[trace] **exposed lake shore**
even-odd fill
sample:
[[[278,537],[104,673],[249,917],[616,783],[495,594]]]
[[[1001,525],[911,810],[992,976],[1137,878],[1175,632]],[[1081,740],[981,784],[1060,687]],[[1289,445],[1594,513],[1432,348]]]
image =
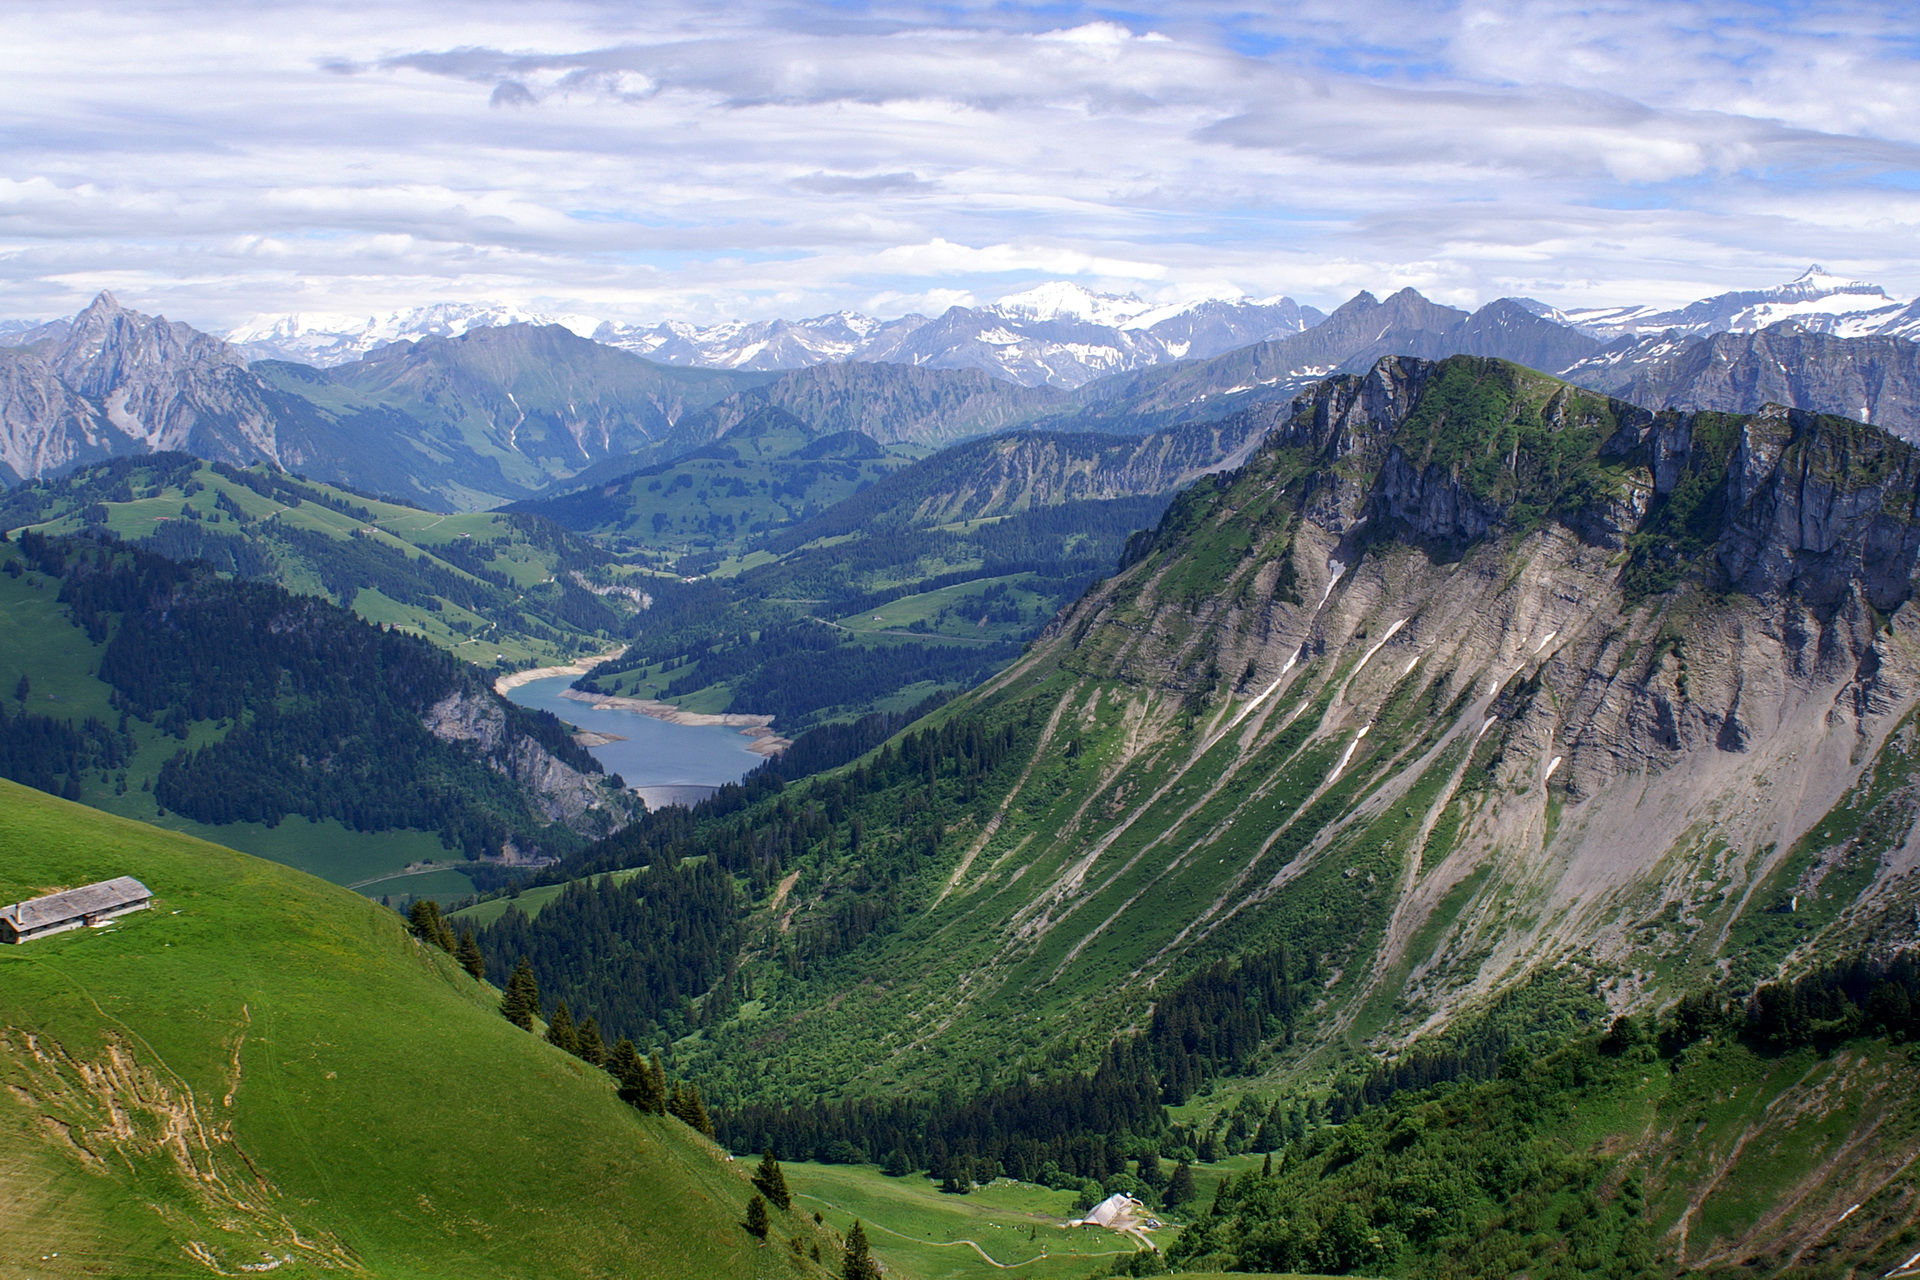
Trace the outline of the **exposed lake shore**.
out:
[[[735,728],[750,739],[747,750],[766,757],[777,756],[793,744],[771,728],[773,716],[737,713],[702,713],[690,712],[661,701],[588,693],[568,688],[559,695],[564,698],[597,707],[635,712],[670,723],[686,726],[722,726]],[[564,671],[552,670],[548,675],[569,674]]]
[[[493,686],[496,692],[504,696],[513,689],[539,680],[563,676],[579,677],[586,674],[596,666],[623,653],[624,649],[600,655],[583,658],[569,664],[529,669],[512,673],[498,677]]]

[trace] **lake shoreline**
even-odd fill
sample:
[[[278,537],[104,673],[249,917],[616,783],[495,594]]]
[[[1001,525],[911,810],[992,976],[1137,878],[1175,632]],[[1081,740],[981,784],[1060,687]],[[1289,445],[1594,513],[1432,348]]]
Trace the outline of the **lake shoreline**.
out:
[[[738,713],[698,713],[686,711],[671,704],[654,700],[589,693],[568,689],[560,693],[560,697],[599,708],[635,712],[666,722],[684,726],[721,726],[735,728],[750,740],[745,750],[769,758],[782,754],[793,743],[772,729],[773,716]],[[562,670],[549,674],[569,674]]]
[[[493,686],[496,693],[504,696],[513,689],[540,680],[564,676],[582,677],[599,664],[619,656],[625,652],[625,648],[600,655],[581,659],[569,664],[528,669],[503,675],[497,678]]]

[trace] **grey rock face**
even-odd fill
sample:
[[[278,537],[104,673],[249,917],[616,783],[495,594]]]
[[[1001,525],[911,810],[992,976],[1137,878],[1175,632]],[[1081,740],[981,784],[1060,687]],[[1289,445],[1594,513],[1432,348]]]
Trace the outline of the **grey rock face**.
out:
[[[97,405],[68,388],[45,361],[33,353],[0,349],[0,478],[15,483],[133,450],[133,443],[109,423]]]
[[[1908,439],[1920,439],[1920,343],[1894,336],[1839,337],[1813,331],[1791,320],[1755,333],[1687,337],[1674,333],[1622,340],[1565,370],[1564,376],[1571,381],[1653,408],[1687,408],[1749,413],[1771,404],[1832,414],[1882,426]]]
[[[129,453],[178,450],[239,465],[285,460],[277,416],[266,391],[228,344],[185,325],[126,309],[105,292],[69,323],[41,327],[44,335],[24,348],[0,351],[0,459],[16,480],[30,479],[88,461]]]
[[[280,461],[274,417],[241,357],[224,342],[181,323],[130,311],[104,292],[74,319],[67,333],[47,350],[47,364],[73,392],[98,401],[111,424],[146,451],[183,450],[211,459],[244,465],[264,459]]]
[[[535,741],[511,734],[504,710],[487,694],[463,689],[447,696],[427,710],[422,718],[427,730],[442,741],[471,743],[495,770],[523,785],[536,800],[545,818],[582,830],[597,831],[602,826],[591,818],[606,809],[608,798],[602,781],[567,765]]]

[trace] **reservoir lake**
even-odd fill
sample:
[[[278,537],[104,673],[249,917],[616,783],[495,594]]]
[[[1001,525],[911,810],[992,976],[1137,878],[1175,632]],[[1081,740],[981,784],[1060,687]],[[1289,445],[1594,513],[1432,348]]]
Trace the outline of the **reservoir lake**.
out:
[[[510,690],[505,696],[519,705],[549,712],[578,729],[618,736],[625,740],[588,748],[609,774],[617,772],[631,789],[674,786],[713,787],[736,781],[766,758],[747,749],[752,739],[735,728],[716,725],[682,726],[629,710],[599,707],[560,696],[577,677],[559,676],[526,683]]]

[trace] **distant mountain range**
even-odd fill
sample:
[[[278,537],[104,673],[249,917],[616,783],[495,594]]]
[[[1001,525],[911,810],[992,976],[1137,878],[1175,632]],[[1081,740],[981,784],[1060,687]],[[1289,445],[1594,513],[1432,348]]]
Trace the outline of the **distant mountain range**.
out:
[[[1070,282],[1051,282],[980,307],[954,307],[934,318],[913,314],[887,320],[844,311],[798,320],[733,321],[705,326],[676,321],[631,325],[498,303],[436,303],[369,317],[293,314],[258,317],[226,335],[247,359],[284,359],[325,366],[350,362],[392,342],[459,336],[474,329],[515,324],[559,324],[576,333],[665,364],[744,370],[786,370],[834,362],[899,363],[941,369],[975,368],[1021,384],[1075,388],[1098,377],[1180,360],[1202,359],[1313,328],[1327,316],[1284,297],[1261,301],[1226,299],[1154,305],[1132,296],[1094,293]],[[1844,337],[1883,336],[1920,337],[1920,303],[1892,299],[1880,285],[1833,276],[1816,264],[1791,283],[1765,289],[1728,292],[1676,308],[1647,305],[1563,310],[1533,299],[1510,300],[1531,314],[1604,341],[1675,331],[1685,335],[1753,332],[1792,319],[1810,331]],[[33,322],[0,323],[0,344],[17,341],[35,328]]]
[[[703,326],[674,321],[630,326],[578,316],[533,312],[507,304],[434,304],[361,319],[328,315],[261,316],[230,333],[227,339],[251,359],[285,359],[326,366],[354,361],[391,342],[457,336],[478,328],[515,324],[559,324],[582,336],[670,365],[763,371],[848,361],[903,364],[942,369],[978,369],[1022,385],[1073,388],[1099,376],[1179,359],[1210,356],[1256,341],[1302,331],[1325,317],[1284,297],[1262,302],[1239,299],[1156,306],[1134,297],[1093,293],[1073,283],[1056,281],[979,308],[954,306],[935,318],[912,314],[888,321],[844,311],[800,320],[739,321]]]
[[[1859,419],[1920,439],[1920,313],[1875,287],[1814,270],[1785,287],[1720,295],[1682,308],[1562,312],[1530,299],[1501,299],[1468,313],[1405,289],[1382,300],[1364,291],[1326,317],[1286,299],[1160,307],[1060,283],[986,306],[885,322],[850,314],[791,323],[623,331],[578,315],[561,322],[511,308],[423,307],[337,333],[292,316],[238,330],[242,345],[123,307],[105,293],[72,319],[0,324],[0,482],[16,483],[106,458],[173,449],[240,466],[258,461],[441,510],[480,509],[615,477],[713,443],[769,409],[793,416],[818,436],[854,430],[886,446],[937,446],[1022,426],[1129,433],[1223,417],[1255,403],[1288,400],[1332,373],[1365,371],[1386,354],[1435,359],[1460,353],[1508,360],[1651,407],[1755,411],[1768,402]],[[320,363],[246,357],[278,342]]]
[[[1708,335],[1721,332],[1750,333],[1792,320],[1807,330],[1843,337],[1885,336],[1920,337],[1920,300],[1904,303],[1887,295],[1882,286],[1832,275],[1816,264],[1791,283],[1765,289],[1729,292],[1673,309],[1639,306],[1561,311],[1531,300],[1521,301],[1537,314],[1607,340],[1673,331],[1688,335]]]

